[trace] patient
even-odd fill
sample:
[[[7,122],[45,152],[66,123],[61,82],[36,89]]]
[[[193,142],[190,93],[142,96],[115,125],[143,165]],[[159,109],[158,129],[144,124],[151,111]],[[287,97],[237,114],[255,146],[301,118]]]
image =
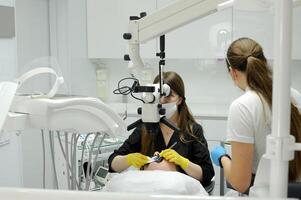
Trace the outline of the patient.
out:
[[[175,164],[168,161],[164,159],[161,162],[157,163],[158,162],[153,162],[148,164],[143,167],[143,170],[154,170],[171,171],[177,171],[176,166]]]
[[[144,170],[131,170],[125,171],[121,173],[116,174],[110,179],[102,190],[102,191],[106,192],[133,193],[150,194],[154,194],[159,195],[159,194],[180,195],[189,195],[208,196],[208,194],[199,182],[195,179],[189,176],[184,174],[176,171],[176,165],[166,160],[162,160],[160,163],[153,162],[144,166]]]
[[[176,165],[175,164],[164,159],[160,162],[153,162],[145,165],[140,169],[143,170],[154,170],[171,171],[177,171]],[[155,152],[154,155],[155,157],[155,155],[159,154],[159,152]]]
[[[131,170],[127,171],[116,175],[108,182],[103,191],[112,192],[127,192],[134,193],[153,194],[188,195],[192,195],[209,196],[205,190],[197,180],[187,175],[177,172],[177,165],[164,159],[159,162],[152,162],[143,166],[141,169],[143,171]],[[155,152],[154,155],[159,155],[159,152]]]

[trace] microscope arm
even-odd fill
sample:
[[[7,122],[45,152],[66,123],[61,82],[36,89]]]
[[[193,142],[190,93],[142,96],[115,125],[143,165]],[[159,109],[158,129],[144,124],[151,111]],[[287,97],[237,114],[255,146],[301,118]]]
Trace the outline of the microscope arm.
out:
[[[228,1],[224,0],[180,0],[175,3],[160,10],[150,15],[137,20],[131,20],[129,23],[129,32],[124,34],[124,39],[129,40],[129,57],[131,61],[129,64],[129,67],[132,74],[138,70],[144,67],[143,61],[140,56],[140,43],[144,43],[155,38],[192,22],[198,19],[209,15],[218,11],[232,6],[233,0]]]

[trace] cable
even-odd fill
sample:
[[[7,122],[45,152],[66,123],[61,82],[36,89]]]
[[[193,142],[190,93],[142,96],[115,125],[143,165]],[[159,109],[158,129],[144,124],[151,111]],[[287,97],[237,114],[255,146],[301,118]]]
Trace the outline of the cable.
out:
[[[44,131],[45,130],[41,129],[42,143],[42,145],[43,159],[42,163],[43,161],[43,187],[45,190],[45,142],[44,135]]]
[[[97,139],[99,134],[97,132],[94,138],[92,143],[90,152],[89,153],[89,157],[88,162],[87,169],[89,173],[86,173],[87,177],[86,181],[86,185],[85,190],[88,190],[90,185],[90,180],[92,176],[92,172],[93,173],[91,165],[92,155],[95,143]],[[91,173],[90,170],[90,166],[91,168]]]
[[[97,152],[94,158],[92,170],[93,173],[96,169],[96,165],[98,157],[98,156],[100,153],[100,149],[103,142],[106,136],[106,133],[103,133],[103,137],[102,137],[100,142],[98,146]],[[101,132],[99,132],[96,134],[101,134]],[[89,183],[90,185],[91,180],[90,178]]]
[[[77,149],[77,143],[80,135],[79,134],[74,138],[74,142],[73,155],[73,159],[72,157],[73,162],[72,162],[73,164],[71,165],[77,166],[77,161],[76,163],[77,159],[76,157]],[[74,167],[73,170],[74,170],[73,173],[73,177],[72,175],[73,180],[73,184],[75,184],[77,182],[76,177],[76,167]],[[78,186],[77,189],[79,189]],[[74,187],[75,189],[75,186]]]
[[[82,153],[80,162],[81,162],[79,169],[79,173],[78,173],[80,184],[79,190],[82,190],[81,183],[81,181],[82,183],[81,178],[82,171],[84,174],[83,169],[83,159],[86,143],[86,142],[88,138],[91,134],[94,134],[92,133],[88,133],[86,136],[82,145]]]
[[[143,99],[138,98],[133,95],[134,89],[135,87],[140,85],[138,79],[133,77],[126,77],[128,78],[124,78],[118,81],[118,85],[117,89],[113,90],[113,93],[116,94],[128,95],[130,94],[133,98],[143,102],[144,103]],[[134,81],[131,87],[129,86],[122,86],[121,88],[121,83],[127,80],[134,80]]]
[[[143,102],[141,103],[145,103],[143,100],[134,96],[133,93],[130,93],[133,98],[139,100]]]
[[[52,131],[49,131],[49,137],[50,143],[51,155],[52,161],[54,172],[54,176],[56,187],[56,189],[59,189],[58,185],[58,181],[56,168],[55,164],[54,151],[54,141],[52,135]]]
[[[125,81],[126,80],[134,80],[134,83],[131,85],[136,85],[136,83],[139,87],[139,80],[133,77],[128,77],[124,78],[120,80],[119,80],[118,84],[118,88],[117,88],[119,91],[121,95],[122,93],[119,89],[123,87],[120,87],[121,82]],[[123,86],[131,89],[129,90],[133,90],[134,88],[133,87],[125,86]]]
[[[59,140],[59,145],[61,149],[64,159],[66,160],[66,156],[62,143],[60,136],[60,132],[59,131],[55,131],[57,132],[58,142]],[[68,165],[69,170],[71,170],[71,167],[68,161],[67,163],[67,167]],[[78,188],[79,188],[79,183],[78,182],[76,183]]]
[[[128,86],[124,86],[119,88],[118,88],[114,90],[113,91],[114,94],[118,94],[127,95],[131,93],[132,92],[132,88]]]
[[[65,132],[64,131],[65,137],[65,149],[66,161],[67,179],[68,189],[71,189],[70,176],[70,172],[72,168],[72,167],[71,165],[69,170],[69,152],[68,148],[69,150],[68,145],[68,134]]]
[[[73,149],[75,149],[73,146],[73,142],[75,138],[75,135],[73,134],[71,135],[70,148],[70,162],[71,168],[70,173],[71,171],[71,178],[70,176],[71,180],[71,189],[74,190],[75,190],[74,180],[73,176],[74,170],[75,165],[73,165]]]
[[[70,144],[71,148],[70,152],[71,156],[70,158],[71,166],[71,186],[72,190],[75,190],[77,186],[76,183],[77,182],[76,177],[76,157],[77,143],[79,136],[80,135],[76,136],[76,133],[73,133],[71,138],[71,142]]]

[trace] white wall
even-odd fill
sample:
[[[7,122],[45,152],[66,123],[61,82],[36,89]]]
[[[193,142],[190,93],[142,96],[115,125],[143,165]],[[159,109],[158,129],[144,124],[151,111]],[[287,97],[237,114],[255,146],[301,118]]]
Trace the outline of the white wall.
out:
[[[52,14],[50,20],[52,29],[50,30],[51,36],[51,52],[52,56],[56,56],[58,58],[66,83],[67,90],[64,88],[63,92],[68,94],[77,95],[96,96],[96,83],[95,68],[87,58],[87,42],[86,19],[86,0],[55,0],[51,2],[52,8],[51,10]]]
[[[13,132],[7,132],[3,133],[0,133],[0,155],[1,159],[0,172],[0,186],[15,187],[22,186],[22,169],[21,142],[20,137]],[[17,69],[16,62],[17,64],[16,47],[16,38],[0,38],[0,81],[10,81],[14,79],[16,74]],[[0,0],[0,6],[9,6],[14,7],[15,3],[15,0]]]
[[[57,52],[68,87],[68,93],[72,94],[96,96],[96,89],[95,66],[87,59],[86,6],[85,0],[62,0],[56,2],[57,12],[56,16],[58,20],[56,33],[57,39],[51,41],[56,43],[60,52]],[[241,93],[233,84],[225,69],[223,60],[209,59],[169,59],[168,54],[176,49],[171,50],[167,48],[166,51],[167,59],[166,70],[175,70],[182,75],[185,80],[190,82],[186,85],[188,101],[192,103],[223,103],[228,104]],[[244,36],[248,36],[257,38],[267,50],[267,57],[271,56],[272,41],[271,34],[263,34],[267,28],[270,30],[273,23],[269,12],[258,13],[233,10],[233,18],[234,31],[233,38]],[[124,77],[128,76],[127,63],[120,59],[100,59],[100,66],[107,68],[107,76],[109,80],[107,84],[108,89],[107,94],[107,102],[124,102],[125,98],[121,96],[113,95],[112,91],[116,88],[118,80]],[[151,68],[154,75],[158,72],[156,59],[145,59],[146,65]],[[244,20],[248,20],[247,16],[251,16],[252,20],[255,19],[256,23],[252,24],[252,31],[248,31],[247,24]],[[299,31],[297,24],[299,23],[297,19],[299,10],[294,9],[294,31]],[[193,34],[184,38],[190,41],[195,41],[198,35]],[[293,83],[299,78],[293,74]],[[293,69],[298,72],[295,61]],[[223,14],[232,15],[229,10]],[[253,27],[254,25],[260,27],[258,30]],[[205,45],[203,49],[212,48]],[[270,17],[263,20],[263,16]],[[256,13],[259,17],[254,18]],[[296,42],[296,36],[293,41]]]
[[[9,6],[14,7],[15,5],[15,0],[0,0],[0,5],[3,6]]]
[[[0,155],[1,159],[0,172],[0,186],[12,186],[16,187],[18,186],[22,186],[22,166],[21,143],[21,138],[13,132],[7,133],[0,133]],[[8,39],[4,39],[0,38],[0,81],[9,81],[14,80],[16,73],[16,63],[17,59],[16,54],[16,39],[14,38]]]
[[[60,70],[66,81],[66,86],[62,88],[61,92],[65,94],[70,94],[92,96],[96,96],[96,90],[95,67],[87,59],[87,54],[85,0],[60,0],[56,1],[40,0],[16,0],[16,22],[18,42],[18,70],[10,76],[9,80],[23,73],[30,68],[26,65],[35,59],[47,56],[54,56],[58,59],[60,66]],[[40,131],[24,131],[22,134],[22,148],[24,187],[42,188],[42,150],[41,135]],[[48,141],[48,137],[46,137],[46,169],[46,188],[53,188],[53,174],[50,161]],[[49,89],[49,82],[42,83],[34,81],[26,88],[33,92],[36,86]],[[7,71],[7,73],[12,73],[12,71]],[[49,14],[49,6],[51,13]]]
[[[16,0],[16,20],[18,55],[18,76],[28,70],[27,64],[31,62],[32,60],[50,55],[49,36],[48,0]],[[26,187],[42,188],[42,150],[41,135],[40,131],[22,131],[22,147],[23,169],[23,178],[24,176],[23,186]],[[52,174],[49,156],[46,161],[47,178],[46,176],[47,182],[46,186],[52,188]],[[49,82],[42,83],[35,81],[29,85],[29,88],[33,89],[37,86],[47,89],[49,88]],[[48,143],[46,137],[46,143]],[[46,154],[49,154],[48,150]]]
[[[16,39],[14,38],[10,39],[6,39],[0,38],[0,68],[1,72],[0,75],[0,80],[3,81],[9,81],[14,79],[16,74],[17,69],[16,64]]]

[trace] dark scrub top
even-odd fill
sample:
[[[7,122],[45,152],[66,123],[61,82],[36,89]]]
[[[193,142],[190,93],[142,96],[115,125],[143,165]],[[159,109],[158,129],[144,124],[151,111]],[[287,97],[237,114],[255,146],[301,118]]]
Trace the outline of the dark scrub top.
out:
[[[211,161],[209,152],[207,142],[203,134],[202,126],[198,124],[193,124],[193,133],[200,139],[197,141],[191,136],[185,133],[185,138],[188,142],[183,143],[179,137],[179,133],[175,131],[172,136],[167,146],[165,144],[163,136],[160,128],[159,133],[155,137],[155,141],[154,143],[155,147],[155,151],[161,152],[162,150],[166,149],[176,142],[178,143],[172,148],[176,151],[182,156],[188,159],[192,162],[198,165],[202,168],[203,174],[203,179],[201,183],[204,187],[208,185],[215,173],[214,172],[213,166]],[[126,155],[132,153],[141,152],[141,128],[136,128],[133,132],[129,137],[118,150],[115,150],[110,156],[108,160],[109,166],[109,171],[114,172],[111,166],[112,160],[118,155]],[[178,171],[186,174],[184,170],[178,167]],[[151,154],[146,156],[152,157],[154,153],[150,153]]]

